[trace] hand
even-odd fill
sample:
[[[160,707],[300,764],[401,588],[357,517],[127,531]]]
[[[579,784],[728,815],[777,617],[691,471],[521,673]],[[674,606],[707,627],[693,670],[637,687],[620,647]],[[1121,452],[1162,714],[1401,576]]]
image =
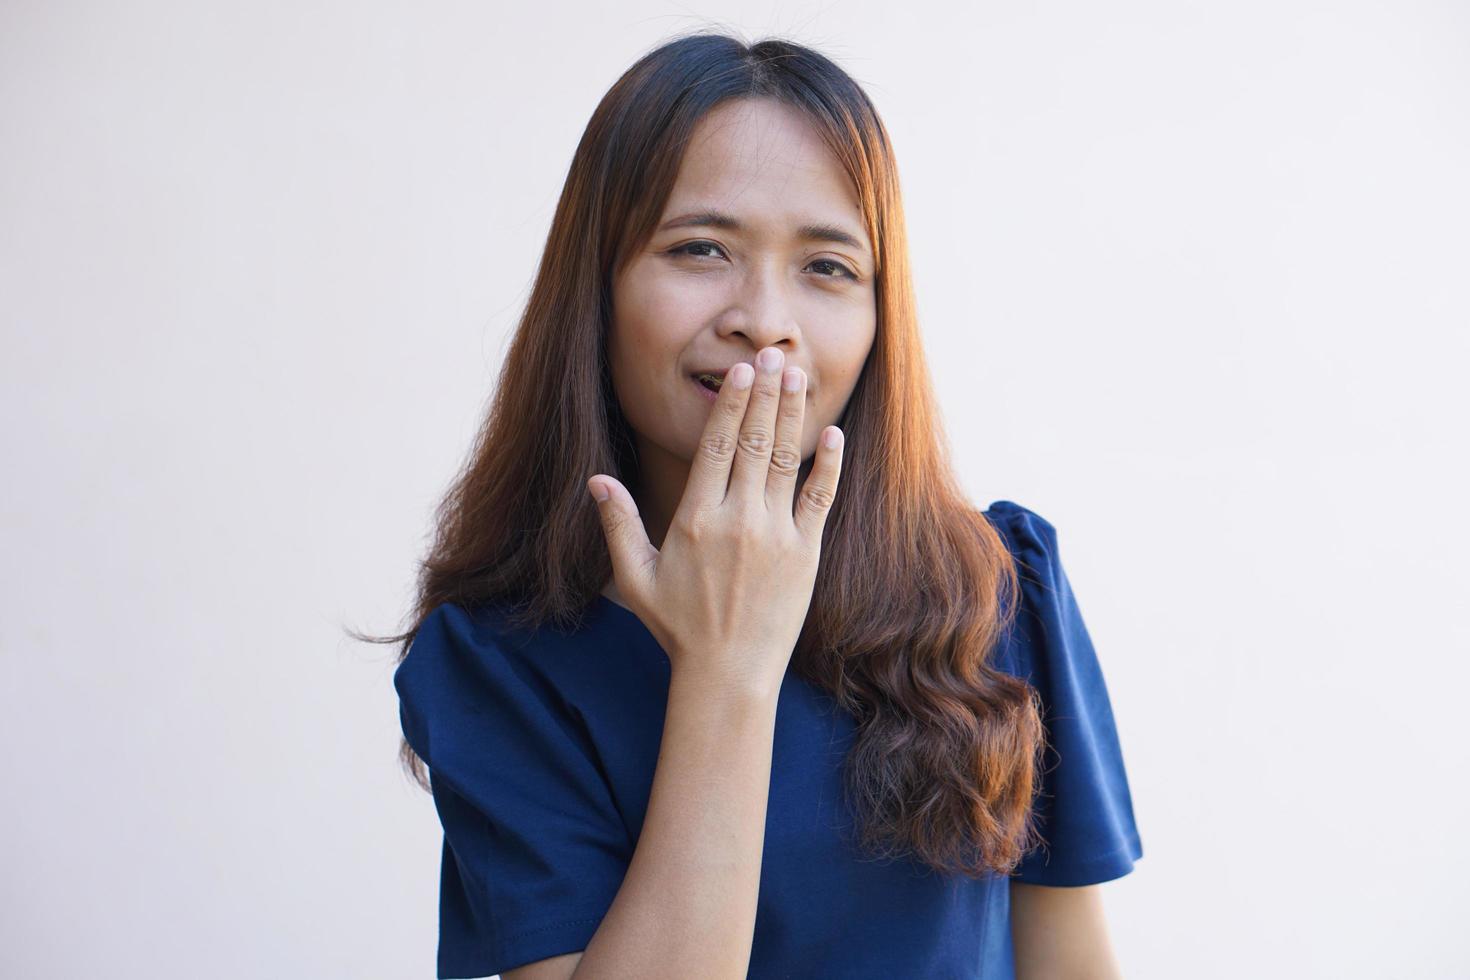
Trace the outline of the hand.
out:
[[[690,477],[660,549],[652,545],[630,492],[618,481],[601,473],[591,478],[610,492],[598,505],[620,595],[668,653],[674,672],[693,672],[720,687],[772,696],[778,691],[809,608],[819,562],[822,532],[838,486],[842,451],[842,430],[828,426],[820,436],[835,435],[837,445],[829,449],[819,437],[815,463],[792,507],[802,456],[801,442],[806,396],[806,374],[795,367],[796,390],[782,390],[783,355],[778,348],[765,348],[774,365],[754,371],[745,362],[732,366],[719,392],[691,466]]]

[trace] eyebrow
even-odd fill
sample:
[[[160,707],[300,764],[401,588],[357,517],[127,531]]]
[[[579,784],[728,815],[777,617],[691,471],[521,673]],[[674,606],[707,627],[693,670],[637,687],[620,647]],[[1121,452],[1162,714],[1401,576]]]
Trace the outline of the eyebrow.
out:
[[[659,231],[692,226],[709,226],[738,232],[746,229],[734,216],[714,209],[707,209],[674,218],[660,226]],[[803,240],[832,242],[846,245],[862,252],[867,252],[867,245],[847,231],[835,225],[820,223],[801,224],[797,229],[797,236]]]

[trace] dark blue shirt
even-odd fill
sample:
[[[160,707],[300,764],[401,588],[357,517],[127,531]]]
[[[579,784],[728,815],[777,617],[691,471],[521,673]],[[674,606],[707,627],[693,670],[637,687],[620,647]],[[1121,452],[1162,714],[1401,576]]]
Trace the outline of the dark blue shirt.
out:
[[[599,594],[579,631],[517,632],[491,612],[443,603],[427,617],[394,677],[406,739],[427,765],[443,832],[437,977],[485,977],[541,959],[585,948],[619,889],[644,820],[662,733],[671,661],[635,614]],[[841,768],[856,722],[821,691],[788,670],[779,693],[757,912],[748,976],[755,979],[905,977],[1012,980],[1008,879],[944,875],[910,859],[872,859],[852,847],[853,818],[843,804]],[[1017,558],[1022,587],[1018,620],[997,651],[996,667],[1029,681],[1042,696],[1050,747],[1045,756],[1037,814],[1046,844],[1026,856],[1014,877],[1024,883],[1075,887],[1126,875],[1142,855],[1118,736],[1101,668],[1059,557],[1054,526],[1023,506],[1001,499],[985,511]]]

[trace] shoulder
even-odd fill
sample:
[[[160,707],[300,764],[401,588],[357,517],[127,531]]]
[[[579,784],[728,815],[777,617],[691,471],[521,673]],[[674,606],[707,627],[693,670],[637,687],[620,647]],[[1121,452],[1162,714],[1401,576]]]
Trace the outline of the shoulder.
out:
[[[1003,669],[1029,679],[1037,677],[1037,671],[1090,651],[1090,644],[1061,557],[1055,524],[1034,510],[1013,501],[1004,499],[993,502],[984,514],[1005,543],[1015,564],[1018,592],[1004,590],[998,598],[1003,607],[1018,606],[1014,620],[1009,625],[996,662]]]
[[[669,660],[634,615],[608,602],[594,603],[579,627],[567,631],[547,626],[526,630],[510,622],[507,613],[498,606],[466,606],[459,603],[440,603],[424,617],[393,679],[399,695],[418,712],[457,710],[463,712],[508,711],[514,701],[562,714],[599,715],[625,703],[645,704],[647,691],[667,682]]]
[[[457,729],[472,724],[487,703],[520,697],[521,686],[494,631],[486,628],[484,620],[459,604],[445,603],[434,607],[419,623],[405,655],[393,674],[393,683],[399,697],[405,736],[418,754],[433,766],[443,745],[448,745]]]
[[[1051,522],[1033,510],[1009,499],[1000,499],[992,502],[983,513],[990,522],[1005,534],[1031,539],[1044,539],[1054,541],[1056,537],[1056,528]]]
[[[1023,578],[1038,576],[1043,580],[1050,577],[1050,569],[1060,561],[1059,554],[1058,532],[1053,523],[1035,511],[1011,500],[1001,499],[993,502],[983,513],[1005,542],[1016,562]]]
[[[546,631],[519,632],[508,628],[501,613],[495,608],[447,602],[434,607],[419,623],[405,656],[394,673],[394,683],[410,721],[461,719],[468,725],[487,713],[509,715],[537,709],[536,704],[553,705],[561,699],[554,663],[554,635]]]
[[[604,605],[593,603],[589,616],[576,629],[559,629],[549,624],[536,628],[523,628],[512,622],[506,608],[492,604],[470,605],[458,602],[444,602],[434,607],[423,619],[416,631],[403,664],[408,669],[411,665],[429,667],[438,662],[456,662],[462,667],[491,660],[512,662],[519,667],[533,667],[539,663],[549,668],[558,662],[576,658],[577,653],[606,640],[608,634],[623,625],[608,614]]]
[[[491,621],[483,611],[473,610],[457,603],[446,602],[435,606],[422,620],[415,631],[406,654],[395,674],[395,680],[399,687],[417,680],[430,680],[454,673],[461,673],[487,661],[503,659],[508,647]]]
[[[576,675],[568,671],[556,648],[554,631],[517,632],[507,628],[498,610],[445,603],[433,608],[423,619],[393,677],[406,741],[427,765],[449,779],[461,793],[471,793],[471,787],[489,787],[504,776],[500,768],[517,760],[541,758],[564,748],[563,743],[585,743],[565,680]],[[498,746],[498,753],[486,754],[486,746]]]

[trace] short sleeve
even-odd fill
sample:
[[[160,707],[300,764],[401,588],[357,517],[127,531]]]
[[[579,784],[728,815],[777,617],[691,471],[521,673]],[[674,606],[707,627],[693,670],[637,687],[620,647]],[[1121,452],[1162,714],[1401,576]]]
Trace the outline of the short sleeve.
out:
[[[1056,886],[1080,886],[1112,880],[1130,872],[1142,853],[1120,742],[1102,669],[1060,557],[1056,529],[1036,513],[1010,501],[996,501],[987,513],[1012,550],[1021,584],[1020,609],[996,664],[1002,669],[1029,682],[1040,694],[1048,743],[1042,767],[1036,813],[1043,844],[1026,855],[1012,876],[1023,883]]]
[[[527,651],[507,646],[491,628],[454,603],[437,606],[423,621],[394,677],[404,738],[429,768],[433,798],[444,832],[440,886],[438,978],[485,977],[547,957],[585,949],[620,887],[635,848],[584,728],[544,674],[536,670]]]

